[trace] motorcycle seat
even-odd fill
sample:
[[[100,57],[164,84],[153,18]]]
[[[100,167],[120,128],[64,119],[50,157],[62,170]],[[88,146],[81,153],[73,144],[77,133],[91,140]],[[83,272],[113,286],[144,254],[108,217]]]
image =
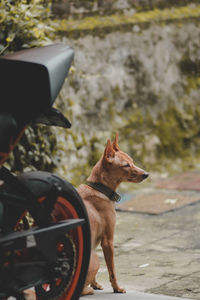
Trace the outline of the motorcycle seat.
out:
[[[3,56],[0,57],[0,112],[4,112],[9,113],[16,119],[18,124],[22,126],[28,123],[51,107],[55,100],[60,90],[67,75],[74,56],[72,48],[60,43],[42,47],[24,50]]]

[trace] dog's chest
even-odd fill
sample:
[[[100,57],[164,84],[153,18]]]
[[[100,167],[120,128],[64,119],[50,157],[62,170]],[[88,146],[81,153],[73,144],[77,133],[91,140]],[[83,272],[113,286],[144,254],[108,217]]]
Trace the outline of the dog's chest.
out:
[[[98,245],[102,240],[108,233],[112,235],[114,232],[115,223],[116,219],[115,204],[104,195],[101,193],[90,188],[88,188],[83,185],[81,185],[78,189],[78,191],[81,196],[86,207],[90,223],[92,240],[92,248],[96,248]]]
[[[116,215],[115,211],[112,206],[103,204],[100,208],[97,204],[97,206],[90,205],[92,204],[86,202],[86,207],[87,209],[90,222],[92,241],[92,247],[93,249],[97,247],[106,236],[109,240],[114,235],[114,231],[116,218]]]

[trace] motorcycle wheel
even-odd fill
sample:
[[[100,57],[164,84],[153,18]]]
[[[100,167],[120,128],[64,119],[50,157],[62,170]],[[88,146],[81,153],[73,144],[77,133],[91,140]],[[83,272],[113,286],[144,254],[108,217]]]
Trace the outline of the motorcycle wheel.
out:
[[[69,231],[57,244],[57,251],[58,255],[66,256],[72,263],[67,267],[70,268],[70,276],[64,276],[59,278],[55,278],[54,282],[49,283],[49,282],[35,287],[35,291],[37,296],[36,300],[47,300],[45,299],[54,300],[58,299],[61,300],[76,300],[80,297],[85,281],[89,264],[90,256],[90,248],[91,244],[90,239],[90,225],[85,207],[79,195],[75,189],[70,183],[51,173],[39,171],[34,172],[28,172],[18,176],[19,181],[27,188],[31,191],[39,203],[43,203],[52,187],[55,184],[60,187],[58,195],[52,213],[52,217],[55,223],[61,220],[81,218],[85,220],[84,224],[75,228],[75,229]],[[15,227],[16,230],[20,230],[27,229],[27,226],[41,225],[35,223],[31,220],[27,204],[27,210],[22,213],[20,217],[16,218]]]

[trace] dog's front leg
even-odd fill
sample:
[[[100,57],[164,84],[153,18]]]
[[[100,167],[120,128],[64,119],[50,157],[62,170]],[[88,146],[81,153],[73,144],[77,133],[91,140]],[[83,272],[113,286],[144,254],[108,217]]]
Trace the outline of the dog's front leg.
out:
[[[122,288],[120,288],[117,282],[116,274],[115,270],[114,261],[114,249],[113,240],[108,240],[107,238],[103,238],[101,244],[103,251],[106,263],[108,270],[110,281],[113,288],[114,293],[126,293],[126,290]]]

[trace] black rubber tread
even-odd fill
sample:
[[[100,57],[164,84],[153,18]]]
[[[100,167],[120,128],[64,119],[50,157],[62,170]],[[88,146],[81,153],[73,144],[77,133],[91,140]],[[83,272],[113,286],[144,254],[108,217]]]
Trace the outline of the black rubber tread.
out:
[[[18,178],[32,193],[37,199],[41,197],[46,195],[51,189],[52,185],[57,184],[61,187],[59,192],[59,196],[67,199],[72,205],[75,209],[79,217],[85,219],[85,223],[82,225],[83,237],[83,248],[84,248],[83,252],[84,261],[83,261],[80,274],[79,279],[74,292],[70,300],[78,300],[84,285],[86,277],[89,264],[91,247],[90,232],[90,228],[89,221],[86,209],[80,196],[76,190],[73,185],[54,174],[48,172],[38,171],[24,173],[18,176]],[[19,209],[15,212],[12,212],[12,218],[17,221],[20,216],[19,213]],[[5,189],[8,191],[8,188]]]

